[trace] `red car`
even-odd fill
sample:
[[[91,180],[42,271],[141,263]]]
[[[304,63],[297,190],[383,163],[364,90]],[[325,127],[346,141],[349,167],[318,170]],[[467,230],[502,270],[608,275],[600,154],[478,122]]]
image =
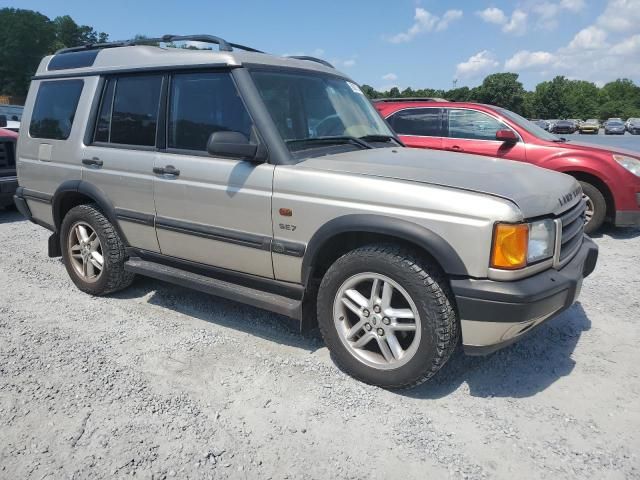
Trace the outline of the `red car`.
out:
[[[374,105],[408,147],[448,150],[527,162],[574,176],[581,183],[587,202],[587,214],[585,230],[589,233],[598,229],[606,219],[617,226],[640,226],[640,152],[568,141],[550,133],[515,113],[499,107],[474,103],[460,103],[410,99],[377,100]]]

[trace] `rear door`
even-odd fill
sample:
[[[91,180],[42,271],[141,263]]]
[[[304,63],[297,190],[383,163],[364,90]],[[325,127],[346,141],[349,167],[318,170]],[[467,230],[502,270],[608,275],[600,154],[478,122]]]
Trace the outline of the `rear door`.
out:
[[[470,109],[456,108],[446,108],[445,113],[445,120],[447,135],[443,142],[443,146],[447,150],[522,161],[526,161],[526,148],[518,133],[496,118],[486,113]],[[496,131],[505,129],[512,130],[518,138],[517,142],[509,143],[496,140]]]
[[[410,147],[418,148],[441,149],[443,148],[444,127],[442,109],[431,107],[413,107],[400,110],[388,117],[387,120],[391,126],[405,144]]]
[[[156,231],[162,254],[236,271],[272,278],[273,272],[270,248],[273,235],[271,216],[271,199],[274,166],[267,163],[253,163],[249,161],[211,156],[206,151],[207,142],[211,134],[218,131],[231,131],[240,132],[253,142],[258,142],[252,122],[229,71],[204,72],[176,73],[172,75],[168,94],[166,149],[158,153],[155,164],[155,179]]]
[[[155,208],[153,194],[153,167],[156,154],[156,138],[159,132],[158,123],[163,84],[166,80],[162,73],[114,76],[105,78],[101,92],[100,105],[90,142],[84,149],[82,160],[83,164],[82,179],[93,185],[105,194],[114,206],[120,226],[129,244],[134,247],[157,252],[159,251],[154,225]]]

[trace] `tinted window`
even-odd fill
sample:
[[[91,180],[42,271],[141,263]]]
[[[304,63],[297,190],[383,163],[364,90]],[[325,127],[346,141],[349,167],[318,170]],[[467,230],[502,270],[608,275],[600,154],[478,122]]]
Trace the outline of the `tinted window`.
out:
[[[115,88],[116,79],[107,80],[103,93],[100,111],[97,120],[94,141],[107,142],[110,140],[109,138],[111,122],[111,117],[113,101],[113,96]]]
[[[487,140],[496,140],[496,131],[509,128],[507,126],[495,119],[483,113],[471,110],[453,109],[449,109],[448,121],[449,131],[449,137],[456,138],[476,139]]]
[[[393,129],[400,135],[431,136],[443,136],[441,116],[441,110],[437,108],[409,108],[411,109],[402,110],[391,116],[388,120]]]
[[[69,137],[83,85],[83,80],[65,80],[44,82],[40,85],[32,115],[29,131],[31,137],[64,140]]]
[[[251,134],[252,123],[232,80],[228,73],[192,73],[174,75],[172,79],[169,113],[168,138],[168,147],[172,148],[204,151],[211,134],[218,131],[234,131],[242,133],[249,139]]]
[[[145,146],[153,146],[155,143],[162,78],[160,75],[146,75],[144,76],[120,77],[115,80],[115,94],[113,101],[110,129],[105,127],[105,120],[108,116],[110,98],[107,94],[103,96],[102,105],[99,117],[100,134],[104,139],[104,128],[109,130],[108,141],[112,143]],[[107,84],[107,89],[111,87]]]

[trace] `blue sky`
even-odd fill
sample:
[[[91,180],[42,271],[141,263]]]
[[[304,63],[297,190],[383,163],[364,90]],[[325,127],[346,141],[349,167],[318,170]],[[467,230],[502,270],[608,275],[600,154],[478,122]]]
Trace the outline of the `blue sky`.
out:
[[[476,86],[488,72],[516,71],[527,88],[558,74],[603,83],[619,77],[628,77],[640,84],[640,0],[396,0],[392,2],[379,0],[328,0],[313,2],[302,0],[226,0],[191,0],[187,2],[160,0],[111,0],[107,2],[80,0],[22,0],[10,2],[0,0],[0,5],[38,10],[51,18],[68,13],[78,22],[108,33],[113,40],[130,38],[139,33],[151,36],[169,33],[211,33],[276,54],[304,54],[320,56],[332,62],[359,82],[386,89],[392,86],[450,88],[454,79],[461,85]]]

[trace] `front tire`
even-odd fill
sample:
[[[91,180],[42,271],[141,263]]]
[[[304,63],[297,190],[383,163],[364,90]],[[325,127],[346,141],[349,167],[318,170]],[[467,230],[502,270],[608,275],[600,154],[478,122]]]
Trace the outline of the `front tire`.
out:
[[[580,181],[584,196],[587,203],[587,207],[584,230],[586,234],[591,234],[597,231],[605,221],[607,209],[606,199],[600,190],[592,184],[582,181]]]
[[[386,388],[410,388],[428,380],[447,362],[458,342],[459,328],[451,294],[446,280],[438,268],[408,250],[392,245],[369,245],[351,251],[339,258],[327,271],[321,283],[318,296],[318,321],[321,333],[336,363],[342,370],[361,381]]]
[[[114,227],[98,208],[95,204],[78,205],[68,211],[62,222],[60,239],[62,255],[66,269],[73,282],[80,290],[93,295],[102,296],[126,288],[131,284],[135,274],[125,271],[124,266],[126,259],[125,246]]]

